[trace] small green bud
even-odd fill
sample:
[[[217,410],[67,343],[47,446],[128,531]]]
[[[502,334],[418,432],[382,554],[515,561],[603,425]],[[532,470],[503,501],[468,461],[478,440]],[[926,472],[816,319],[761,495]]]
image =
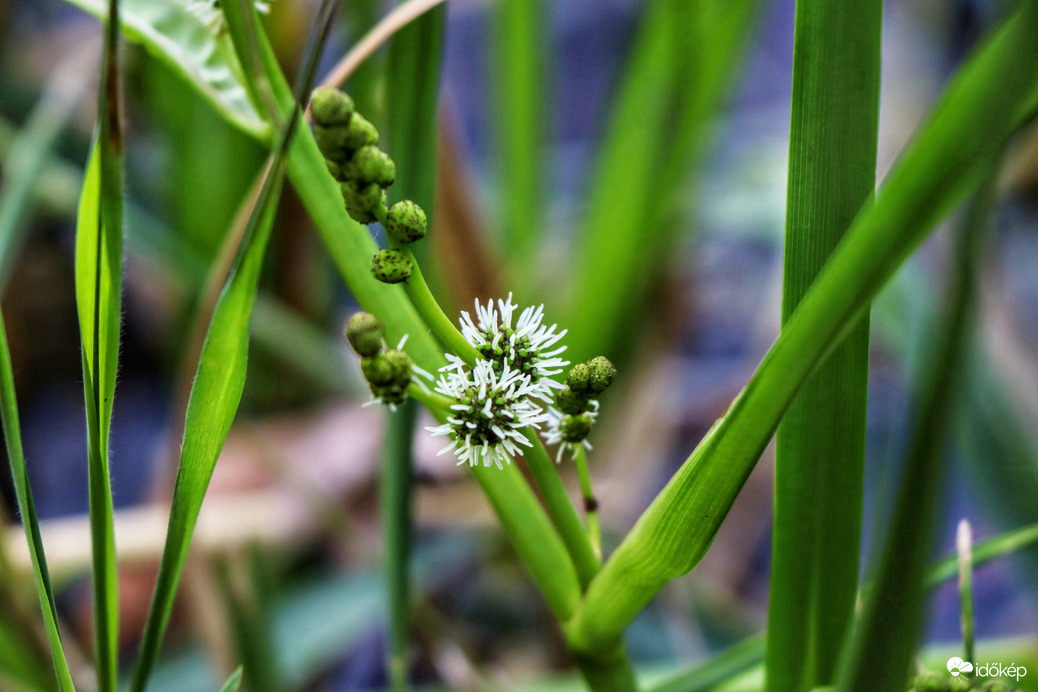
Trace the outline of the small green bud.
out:
[[[569,415],[561,419],[559,426],[559,431],[564,442],[571,443],[579,443],[586,439],[591,429],[593,423],[593,419],[591,415],[585,413],[578,415]]]
[[[315,123],[323,126],[344,125],[349,122],[354,111],[354,103],[351,97],[345,93],[333,87],[318,87],[312,94],[310,105],[312,117]]]
[[[411,261],[402,253],[396,250],[383,249],[378,251],[374,256],[372,262],[372,272],[376,279],[385,283],[395,284],[405,281],[410,275],[413,269]]]
[[[567,376],[566,384],[575,392],[584,392],[587,390],[591,374],[591,367],[586,363],[579,363],[571,368]]]
[[[360,148],[355,152],[351,160],[356,168],[356,178],[352,177],[354,169],[350,168],[347,172],[351,175],[351,178],[364,183],[376,183],[385,188],[391,185],[395,179],[395,164],[390,157],[376,146],[368,145]]]
[[[372,393],[381,400],[384,404],[391,405],[402,405],[407,399],[407,384],[402,385],[394,383],[384,386],[377,387],[371,386]]]
[[[411,243],[421,239],[427,234],[427,216],[423,209],[413,201],[405,200],[392,205],[389,209],[386,230],[389,237],[400,243]]]
[[[361,366],[362,372],[366,380],[371,384],[379,387],[388,385],[395,382],[396,370],[383,353],[378,353],[372,356],[362,357],[361,362]]]
[[[345,208],[351,218],[362,224],[369,224],[373,223],[377,220],[371,210],[360,207],[348,200],[345,203]]]
[[[358,113],[354,113],[345,127],[345,132],[343,142],[345,147],[352,150],[358,149],[367,145],[375,145],[378,141],[378,132],[374,125]]]
[[[555,404],[563,413],[571,415],[578,415],[586,411],[588,404],[588,398],[585,394],[574,391],[568,386],[556,392],[555,399]]]
[[[375,316],[365,312],[358,312],[348,320],[345,330],[346,337],[353,348],[361,356],[374,356],[382,350],[383,342],[384,327]]]
[[[611,384],[616,377],[617,371],[614,365],[605,356],[599,356],[592,359],[588,364],[590,368],[590,376],[587,389],[591,396],[597,396],[606,390]]]
[[[339,186],[347,207],[352,206],[357,209],[372,212],[381,204],[385,204],[385,191],[375,183],[363,185],[353,181],[346,181]]]
[[[411,382],[411,368],[412,362],[409,356],[403,351],[396,349],[390,349],[385,354],[386,359],[390,364],[394,372],[394,383],[405,386]]]

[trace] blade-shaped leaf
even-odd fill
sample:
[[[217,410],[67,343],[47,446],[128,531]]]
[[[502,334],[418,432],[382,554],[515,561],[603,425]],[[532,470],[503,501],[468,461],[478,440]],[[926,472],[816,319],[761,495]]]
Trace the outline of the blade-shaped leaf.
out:
[[[852,618],[857,589],[865,456],[866,403],[869,353],[869,323],[867,311],[842,343],[805,382],[779,425],[776,438],[775,494],[768,620],[767,683],[769,692],[802,692],[833,681],[845,633]],[[796,13],[782,317],[787,321],[861,207],[874,192],[877,145],[882,1],[877,0],[849,3],[816,3],[800,0]]]
[[[243,676],[243,666],[238,666],[221,688],[220,692],[237,692],[241,684]]]
[[[51,584],[41,535],[23,453],[13,374],[4,321],[0,313],[0,414],[15,493],[31,558],[36,587],[42,611],[59,691],[66,692],[74,689],[61,641],[53,589]]]
[[[183,442],[163,556],[131,689],[143,692],[155,661],[172,609],[177,587],[201,505],[218,457],[239,405],[245,381],[249,328],[265,251],[272,227],[283,181],[286,156],[300,117],[300,108],[294,108],[272,158],[269,171],[251,216],[233,265],[213,313],[199,360],[198,368],[188,401]],[[334,2],[324,0],[302,62],[295,103],[301,105],[312,84],[317,59],[334,10]],[[244,10],[238,2],[225,9],[247,23],[255,21],[250,3]]]
[[[75,265],[76,301],[81,335],[88,450],[88,499],[91,531],[94,626],[94,657],[99,691],[114,692],[118,682],[118,639],[119,607],[117,569],[115,551],[113,505],[109,472],[109,436],[119,354],[121,318],[123,215],[123,163],[118,54],[118,0],[111,0],[106,18],[102,74],[98,102],[98,132],[88,165],[77,219]]]
[[[143,45],[149,52],[187,80],[227,119],[245,132],[262,139],[269,137],[271,131],[254,106],[244,85],[241,66],[226,35],[209,26],[197,15],[187,9],[187,3],[176,0],[122,0],[120,11],[122,28],[128,40]],[[97,17],[103,17],[107,10],[106,0],[65,0]]]
[[[1038,29],[1038,5],[1027,3],[978,49],[950,85],[871,206],[863,209],[746,387],[639,520],[589,588],[583,607],[567,630],[574,647],[594,649],[618,638],[628,623],[668,581],[689,571],[704,555],[737,494],[759,458],[798,387],[838,341],[881,287],[941,216],[963,199],[993,167],[996,152],[1021,117],[1021,108],[1038,82],[1038,44],[1032,40]]]

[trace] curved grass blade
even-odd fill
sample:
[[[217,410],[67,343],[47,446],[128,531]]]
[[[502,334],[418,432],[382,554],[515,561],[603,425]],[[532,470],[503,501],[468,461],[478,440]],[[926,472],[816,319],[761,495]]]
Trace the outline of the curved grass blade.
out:
[[[121,318],[123,215],[123,142],[120,118],[120,95],[118,55],[118,0],[111,0],[106,18],[102,74],[98,104],[98,132],[88,165],[77,219],[75,265],[76,299],[81,339],[88,450],[88,499],[91,534],[94,629],[94,656],[98,687],[101,692],[115,692],[118,682],[118,627],[119,621],[118,580],[115,550],[113,504],[109,473],[109,438],[119,353]]]
[[[187,9],[186,3],[175,0],[122,0],[120,12],[123,32],[129,41],[143,45],[149,52],[183,77],[230,122],[252,136],[265,140],[270,137],[271,128],[259,115],[246,90],[241,66],[226,35],[206,25],[204,21]],[[71,4],[99,18],[105,16],[107,4],[104,0],[65,0]]]
[[[975,303],[974,289],[975,275],[983,254],[983,243],[995,197],[996,175],[991,175],[971,204],[958,234],[954,266],[946,311],[933,346],[933,356],[924,367],[918,400],[918,416],[912,431],[894,513],[890,523],[881,560],[862,617],[854,631],[839,678],[838,689],[847,692],[898,692],[904,690],[921,631],[927,596],[926,577],[937,526],[942,476],[954,403],[957,398]]]
[[[834,681],[843,640],[853,616],[858,577],[864,475],[869,346],[869,321],[867,310],[843,341],[804,383],[779,425],[776,438],[775,494],[768,618],[767,689],[771,692],[802,692]],[[787,321],[861,207],[874,192],[877,146],[882,2],[820,3],[802,0],[797,4],[794,57],[782,318]]]
[[[762,663],[765,655],[765,636],[756,636],[747,639],[729,648],[698,666],[690,670],[672,674],[646,688],[646,692],[706,692]]]
[[[1038,544],[1038,523],[1030,526],[996,536],[973,544],[972,549],[972,566],[976,568],[986,563],[1015,553]],[[933,566],[927,578],[927,585],[931,588],[935,587],[957,575],[959,569],[957,556],[953,555],[943,559]]]
[[[42,611],[56,677],[57,687],[62,692],[71,692],[74,688],[69,668],[61,642],[56,606],[41,535],[23,453],[13,373],[3,316],[0,312],[0,414],[14,488],[32,563],[36,587]]]
[[[237,692],[241,684],[243,676],[243,667],[239,665],[220,689],[220,692]]]
[[[156,659],[172,609],[177,586],[187,555],[188,547],[208,484],[239,404],[244,386],[248,348],[249,325],[266,247],[268,242],[284,177],[286,156],[313,80],[317,59],[329,27],[335,4],[327,0],[322,4],[302,62],[293,111],[272,155],[270,169],[254,208],[233,265],[211,319],[187,407],[184,437],[163,556],[132,685],[133,691],[143,692]],[[254,21],[250,3],[243,13],[248,21]],[[227,11],[242,11],[239,6]]]
[[[668,581],[689,571],[704,555],[737,494],[762,453],[798,387],[840,339],[887,280],[943,214],[955,206],[993,169],[997,152],[1018,121],[1021,107],[1038,81],[1038,45],[1032,39],[1038,28],[1038,5],[1027,2],[980,47],[951,83],[871,206],[863,209],[746,387],[654,501],[591,584],[581,610],[567,628],[572,646],[593,650],[619,638],[626,625]]]

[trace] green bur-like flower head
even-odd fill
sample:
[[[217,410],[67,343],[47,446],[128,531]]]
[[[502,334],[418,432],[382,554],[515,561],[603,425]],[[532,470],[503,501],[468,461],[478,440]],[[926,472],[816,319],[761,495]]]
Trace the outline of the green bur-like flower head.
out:
[[[343,169],[348,178],[362,183],[376,183],[384,188],[390,186],[395,180],[396,171],[395,164],[390,157],[376,146],[369,144],[356,150],[349,162]]]
[[[358,312],[348,320],[345,330],[345,334],[350,344],[359,355],[363,357],[373,356],[381,351],[383,347],[384,327],[374,315],[364,312]]]
[[[378,251],[372,259],[372,272],[376,279],[384,283],[394,284],[402,282],[409,278],[413,269],[411,261],[402,253],[396,250],[383,249]]]
[[[571,386],[567,386],[555,393],[555,405],[561,412],[570,415],[578,415],[584,412],[587,408],[589,402],[589,398],[585,393],[574,391]]]
[[[318,87],[312,94],[310,106],[313,119],[316,124],[325,127],[345,125],[349,123],[354,112],[354,103],[351,97],[345,93],[333,87]]]
[[[342,182],[340,188],[347,211],[354,220],[365,224],[375,222],[374,210],[385,203],[385,192],[380,186],[374,183],[366,184],[359,184],[353,181]]]
[[[590,375],[587,386],[588,393],[592,396],[596,396],[602,393],[611,385],[617,374],[615,366],[605,356],[598,356],[589,361]]]
[[[413,201],[405,200],[394,204],[388,211],[386,232],[394,240],[403,244],[411,243],[421,239],[427,234],[427,217],[423,209]]]

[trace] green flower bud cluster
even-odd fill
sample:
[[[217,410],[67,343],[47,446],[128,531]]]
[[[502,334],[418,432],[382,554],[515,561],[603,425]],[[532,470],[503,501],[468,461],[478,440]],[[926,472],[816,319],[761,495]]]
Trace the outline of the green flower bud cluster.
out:
[[[604,356],[598,356],[585,363],[579,363],[569,370],[565,387],[556,393],[555,404],[561,412],[571,415],[578,415],[587,411],[590,401],[605,391],[611,384],[615,378],[617,373],[615,366]]]
[[[314,123],[314,135],[329,171],[339,183],[346,209],[353,219],[364,224],[382,221],[389,239],[398,245],[413,243],[425,237],[428,224],[426,212],[412,200],[399,201],[387,209],[386,189],[395,182],[396,172],[395,163],[378,145],[379,136],[376,128],[354,109],[354,103],[348,95],[332,87],[320,87],[312,93],[310,108]],[[379,250],[372,262],[372,274],[383,283],[398,283],[408,280],[414,268],[407,254],[396,249]]]
[[[597,414],[598,406],[594,399],[608,388],[616,376],[616,368],[605,356],[599,356],[585,363],[579,363],[571,368],[567,376],[566,385],[555,394],[555,405],[563,415],[559,420],[557,433],[560,441],[571,445],[582,442],[588,437]]]
[[[407,389],[412,379],[412,361],[406,353],[398,349],[386,349],[384,339],[384,327],[372,314],[360,312],[353,315],[346,324],[345,333],[348,341],[361,358],[361,370],[371,389],[373,396],[379,401],[392,407],[403,403],[407,398]]]

